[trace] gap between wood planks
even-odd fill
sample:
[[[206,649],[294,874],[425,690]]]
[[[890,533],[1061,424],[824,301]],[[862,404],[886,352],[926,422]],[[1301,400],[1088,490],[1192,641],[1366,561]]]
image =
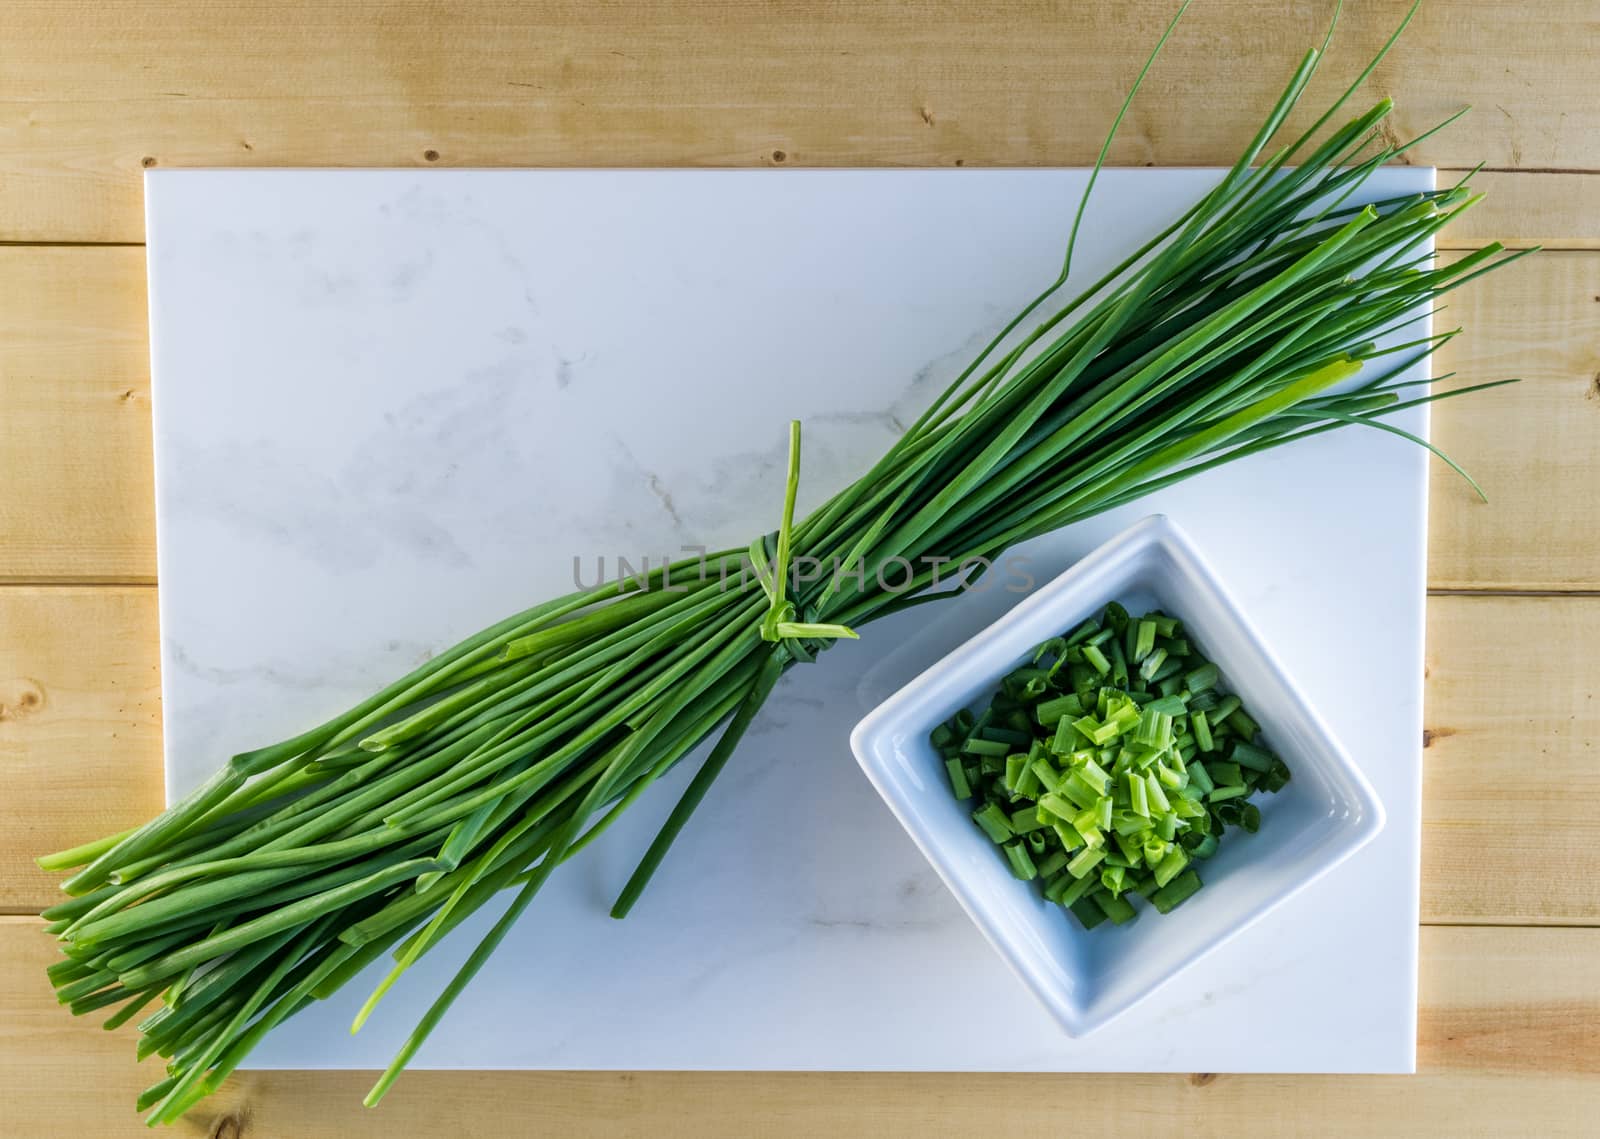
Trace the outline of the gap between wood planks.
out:
[[[70,575],[55,575],[47,577],[8,576],[0,575],[0,589],[62,589],[77,588],[155,589],[159,587],[157,579],[146,577],[77,577]],[[1425,592],[1427,597],[1464,597],[1589,598],[1600,597],[1600,590],[1588,588],[1556,589],[1527,589],[1497,586],[1486,586],[1479,588],[1453,587],[1428,587]]]
[[[1445,921],[1422,918],[1418,922],[1420,928],[1441,929],[1461,928],[1466,929],[1600,929],[1600,921],[1553,920],[1549,921],[1467,921],[1457,920]],[[40,920],[40,910],[6,906],[0,906],[0,922],[35,922]]]

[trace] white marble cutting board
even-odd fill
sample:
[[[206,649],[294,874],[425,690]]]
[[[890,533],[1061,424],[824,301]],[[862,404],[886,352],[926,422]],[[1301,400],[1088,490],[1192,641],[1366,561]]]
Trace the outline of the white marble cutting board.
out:
[[[663,555],[689,544],[734,545],[777,525],[787,419],[807,423],[802,509],[864,468],[1004,318],[1052,276],[1084,174],[1074,171],[728,172],[154,171],[147,178],[166,754],[171,794],[189,788],[231,753],[277,740],[337,711],[467,632],[572,585],[574,557]],[[1405,1072],[1414,1067],[1426,460],[1422,451],[1376,431],[1342,431],[1236,465],[1036,543],[1028,552],[1041,581],[1138,516],[1160,508],[1192,534],[1379,791],[1388,828],[1352,861],[1106,1028],[1076,1041],[1063,1036],[966,919],[856,768],[846,737],[864,711],[1016,599],[997,590],[882,622],[786,680],[630,920],[615,923],[605,912],[689,775],[683,767],[554,880],[417,1058],[417,1067]],[[365,979],[277,1031],[250,1060],[255,1067],[381,1067],[492,918],[486,909],[405,978],[357,1038],[345,1029],[370,986]],[[1108,171],[1092,204],[1078,258],[1084,279],[1180,211],[1214,172]],[[1431,187],[1432,171],[1392,168],[1372,179],[1375,197]],[[1425,432],[1420,410],[1396,421]]]

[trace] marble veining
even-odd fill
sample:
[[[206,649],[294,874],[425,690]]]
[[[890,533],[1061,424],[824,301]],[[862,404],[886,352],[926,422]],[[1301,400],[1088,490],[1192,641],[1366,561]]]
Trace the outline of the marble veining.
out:
[[[1007,317],[1054,275],[1082,172],[151,171],[147,176],[166,745],[171,790],[192,786],[230,753],[284,737],[338,710],[479,626],[572,586],[573,559],[663,557],[689,545],[740,545],[777,524],[788,418],[806,421],[802,510],[861,473]],[[417,1059],[420,1067],[1345,1071],[1409,1071],[1414,1062],[1425,461],[1420,452],[1378,433],[1342,432],[1253,458],[1018,550],[1040,582],[1139,515],[1160,508],[1192,533],[1380,792],[1389,827],[1351,862],[1111,1025],[1081,1041],[1064,1038],[973,928],[859,772],[846,741],[860,714],[1018,599],[998,588],[883,621],[787,678],[633,917],[618,924],[605,911],[689,776],[682,768],[558,876]],[[407,977],[357,1038],[345,1030],[375,976],[295,1019],[252,1058],[261,1067],[381,1067],[496,913],[491,906]],[[1177,212],[1216,176],[1206,171],[1107,171],[1076,259],[1085,280]],[[1373,179],[1375,197],[1431,186],[1431,171],[1391,169]],[[1425,432],[1422,408],[1397,421]]]

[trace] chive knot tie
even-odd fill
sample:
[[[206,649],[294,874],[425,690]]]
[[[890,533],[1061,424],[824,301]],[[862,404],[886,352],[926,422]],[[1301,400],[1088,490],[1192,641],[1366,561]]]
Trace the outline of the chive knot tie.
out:
[[[846,625],[819,621],[813,606],[801,613],[787,595],[794,514],[799,476],[801,425],[798,419],[790,423],[788,463],[784,505],[780,527],[775,534],[755,539],[749,547],[750,557],[758,579],[769,600],[769,606],[761,621],[760,632],[763,639],[783,646],[797,661],[809,662],[830,641],[842,638],[858,639],[858,635]],[[768,553],[769,541],[773,542],[772,557]]]

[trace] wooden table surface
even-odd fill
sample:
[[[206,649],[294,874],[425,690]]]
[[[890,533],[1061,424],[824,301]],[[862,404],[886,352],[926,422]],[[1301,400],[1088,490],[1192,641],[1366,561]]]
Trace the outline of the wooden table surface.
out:
[[[0,1137],[137,1135],[131,1099],[154,1076],[133,1064],[131,1040],[58,1010],[40,972],[54,953],[35,916],[54,889],[30,857],[134,824],[161,804],[160,713],[140,172],[149,166],[429,165],[964,166],[1084,165],[1173,2],[1008,3],[732,0],[492,2],[9,0],[0,16],[0,916]],[[1451,172],[1483,163],[1484,203],[1442,237],[1444,248],[1542,243],[1547,251],[1456,295],[1444,319],[1468,330],[1440,354],[1465,382],[1520,374],[1526,382],[1437,409],[1435,437],[1486,485],[1488,506],[1441,468],[1432,484],[1419,1072],[1415,1077],[1070,1076],[825,1074],[411,1073],[377,1113],[359,1107],[369,1073],[245,1073],[177,1129],[187,1135],[296,1137],[632,1134],[653,1136],[1062,1134],[1099,1126],[1119,1134],[1509,1136],[1596,1133],[1600,1126],[1600,561],[1600,99],[1595,96],[1598,0],[1431,0],[1368,89],[1395,98],[1394,130],[1408,136],[1468,101],[1474,113],[1411,156]],[[1228,163],[1304,48],[1319,39],[1332,0],[1198,0],[1129,116],[1111,159],[1116,165]],[[1352,76],[1401,15],[1404,3],[1351,0],[1312,104]]]

